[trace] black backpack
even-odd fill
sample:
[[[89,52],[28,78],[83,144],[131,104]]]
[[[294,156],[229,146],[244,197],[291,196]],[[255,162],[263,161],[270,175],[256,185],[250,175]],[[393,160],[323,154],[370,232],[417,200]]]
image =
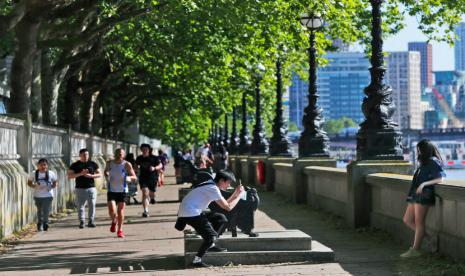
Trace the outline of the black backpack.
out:
[[[246,200],[249,205],[254,209],[252,210],[257,210],[259,205],[260,201],[257,190],[254,188],[252,188],[246,187],[247,198]]]
[[[47,184],[49,183],[49,172],[48,169],[45,173],[45,179],[44,179]],[[35,173],[35,180],[38,184],[39,182],[39,170],[36,170]]]

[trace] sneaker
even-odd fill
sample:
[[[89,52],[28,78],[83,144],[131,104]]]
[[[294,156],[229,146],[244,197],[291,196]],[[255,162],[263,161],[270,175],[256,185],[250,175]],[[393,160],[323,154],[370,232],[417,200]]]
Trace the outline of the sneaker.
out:
[[[206,264],[203,262],[196,262],[194,263],[195,262],[191,263],[191,267],[198,268],[212,267],[210,265]]]
[[[259,235],[259,234],[252,231],[251,231],[247,233],[249,236],[250,237],[258,237]]]
[[[399,256],[402,258],[405,258],[418,257],[422,255],[420,251],[415,249],[411,247],[410,249],[409,247],[409,250]]]
[[[156,202],[155,198],[153,198],[150,200],[150,204],[156,204]]]
[[[37,231],[42,231],[43,229],[42,228],[42,224],[41,223],[37,223]]]
[[[79,228],[82,229],[85,227],[84,221],[80,221]]]
[[[122,231],[123,230],[118,230],[117,235],[118,238],[124,238],[125,236]]]
[[[116,220],[112,221],[110,229],[110,232],[116,232]]]
[[[49,226],[48,223],[44,223],[43,225],[43,229],[44,231],[48,231]]]
[[[95,228],[96,226],[96,225],[93,221],[89,221],[88,223],[88,227],[91,228]]]
[[[142,217],[146,218],[150,216],[149,215],[148,212],[146,212],[144,211],[142,215]]]
[[[217,246],[214,246],[210,248],[209,247],[208,252],[226,252],[227,250],[226,248],[222,248]]]

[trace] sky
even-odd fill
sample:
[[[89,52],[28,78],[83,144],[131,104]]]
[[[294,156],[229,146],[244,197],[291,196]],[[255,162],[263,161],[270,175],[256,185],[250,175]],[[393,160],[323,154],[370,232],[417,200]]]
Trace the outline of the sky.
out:
[[[396,35],[391,37],[384,41],[384,45],[383,50],[387,52],[392,51],[408,51],[408,42],[419,41],[426,41],[427,37],[418,29],[418,23],[414,17],[407,17],[405,21],[406,25],[405,28]],[[433,41],[429,43],[431,43],[433,47],[433,71],[454,70],[454,49],[446,43],[440,43]]]

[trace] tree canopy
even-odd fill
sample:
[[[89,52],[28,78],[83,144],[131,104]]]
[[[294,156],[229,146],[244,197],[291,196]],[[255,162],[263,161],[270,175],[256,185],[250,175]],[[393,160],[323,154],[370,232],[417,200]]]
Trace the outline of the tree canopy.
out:
[[[305,78],[307,63],[308,32],[300,26],[299,17],[305,11],[321,14],[325,20],[325,27],[317,33],[317,46],[320,54],[333,49],[332,39],[340,39],[348,43],[360,42],[369,45],[371,23],[369,0],[332,0],[310,1],[285,0],[261,1],[238,0],[54,0],[9,0],[0,2],[0,56],[14,55],[12,86],[12,97],[8,108],[10,112],[32,112],[35,122],[71,125],[74,129],[112,137],[121,136],[125,125],[138,117],[143,134],[161,138],[167,143],[180,145],[206,139],[213,122],[222,122],[222,114],[231,112],[233,106],[239,105],[242,93],[248,93],[249,111],[253,110],[254,71],[258,63],[264,64],[267,69],[262,81],[264,121],[268,126],[272,120],[275,101],[275,63],[278,56],[283,60],[285,83],[289,85],[291,72],[297,72]],[[465,11],[461,0],[386,0],[383,9],[383,28],[385,36],[394,34],[403,28],[403,18],[406,14],[416,16],[424,33],[432,39],[454,43],[453,29]]]

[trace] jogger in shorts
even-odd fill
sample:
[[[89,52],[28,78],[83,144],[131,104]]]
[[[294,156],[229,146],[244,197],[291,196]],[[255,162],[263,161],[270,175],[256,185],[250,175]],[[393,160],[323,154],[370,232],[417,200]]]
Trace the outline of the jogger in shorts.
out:
[[[122,239],[124,236],[122,229],[124,218],[125,198],[128,192],[128,188],[127,181],[136,181],[137,178],[131,164],[124,160],[125,152],[123,149],[119,148],[115,150],[115,159],[106,163],[105,176],[108,177],[108,184],[107,203],[110,217],[112,220],[110,231],[115,233],[116,229],[116,226],[118,226],[117,236]]]
[[[139,182],[142,193],[142,202],[144,210],[142,216],[145,217],[149,217],[149,209],[148,211],[149,200],[150,198],[150,203],[155,204],[155,193],[157,188],[158,174],[162,167],[161,163],[157,156],[150,154],[150,145],[146,144],[141,144],[140,148],[142,155],[138,156],[136,160],[137,168],[139,175]]]

